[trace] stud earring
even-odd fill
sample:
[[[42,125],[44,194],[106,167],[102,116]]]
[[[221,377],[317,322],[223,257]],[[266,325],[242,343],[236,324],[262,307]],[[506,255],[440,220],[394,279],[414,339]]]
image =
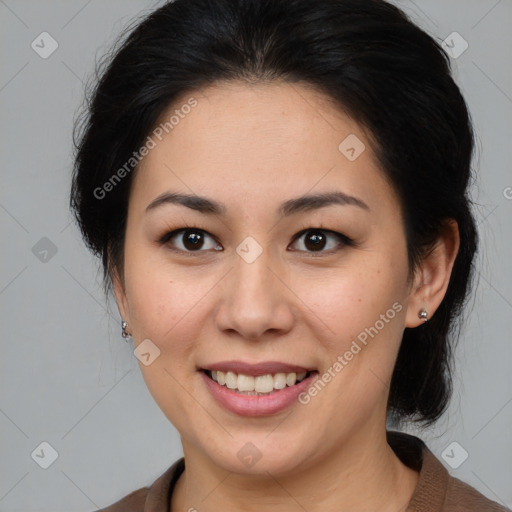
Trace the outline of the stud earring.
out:
[[[123,320],[121,325],[122,327],[122,336],[127,342],[130,335],[127,331],[127,322]]]
[[[428,318],[428,314],[425,308],[422,308],[419,312],[417,316],[425,322],[427,322]]]

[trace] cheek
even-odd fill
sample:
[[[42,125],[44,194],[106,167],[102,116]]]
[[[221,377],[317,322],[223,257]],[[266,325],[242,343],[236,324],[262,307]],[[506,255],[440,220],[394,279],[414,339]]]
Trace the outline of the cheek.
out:
[[[161,342],[167,338],[174,338],[185,328],[195,328],[199,324],[189,321],[201,311],[201,301],[205,296],[208,290],[208,282],[189,278],[181,279],[178,275],[155,269],[132,278],[130,301],[133,322],[139,331],[139,336],[157,340]]]
[[[328,337],[330,337],[333,348],[343,340],[352,339],[366,328],[375,324],[382,314],[393,319],[397,317],[398,309],[404,310],[402,302],[405,298],[405,290],[404,285],[406,277],[401,264],[395,264],[390,260],[381,259],[373,262],[366,258],[357,268],[338,269],[323,276],[322,280],[314,280],[306,284],[302,293],[305,302],[317,316],[329,329],[325,328]],[[393,307],[395,303],[402,305]]]
[[[407,267],[405,252],[390,251],[388,252],[374,252],[355,258],[345,269],[338,269],[313,287],[309,287],[308,306],[310,299],[315,315],[308,315],[316,324],[315,333],[324,332],[324,336],[318,338],[323,346],[325,367],[324,380],[330,382],[327,393],[333,395],[332,399],[347,407],[357,407],[361,416],[365,410],[369,414],[385,393],[392,374],[404,327]]]
[[[211,313],[211,306],[208,300],[208,294],[213,291],[220,277],[218,272],[207,265],[203,266],[180,265],[170,262],[170,258],[160,251],[155,256],[155,251],[140,250],[126,256],[126,283],[130,309],[130,316],[133,326],[134,339],[136,343],[148,338],[159,347],[162,356],[154,361],[161,366],[172,365],[172,372],[187,373],[194,364],[193,357],[197,342],[202,338],[201,334]]]
[[[135,347],[144,339],[149,339],[160,349],[160,355],[149,366],[138,364],[148,389],[170,421],[183,432],[188,428],[180,423],[180,418],[187,418],[190,406],[187,402],[188,393],[183,392],[182,384],[189,375],[191,370],[195,365],[194,357],[204,320],[206,302],[204,298],[208,291],[214,284],[213,275],[210,279],[197,277],[191,279],[191,273],[184,274],[176,265],[171,269],[169,265],[142,264],[141,260],[149,263],[149,259],[142,259],[136,264],[132,261],[131,273],[126,275],[127,289],[129,293],[131,317],[133,322]],[[193,396],[193,386],[189,383],[186,387]]]

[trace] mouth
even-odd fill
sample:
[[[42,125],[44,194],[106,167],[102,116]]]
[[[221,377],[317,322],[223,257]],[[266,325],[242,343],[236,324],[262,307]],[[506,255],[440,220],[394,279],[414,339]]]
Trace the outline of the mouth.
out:
[[[261,373],[265,370],[260,369],[252,372],[257,374],[239,373],[232,371],[213,370],[209,368],[200,370],[210,379],[218,384],[240,395],[257,396],[265,396],[277,393],[284,389],[295,386],[307,379],[317,372],[316,370],[309,370],[297,372],[287,372]]]
[[[253,364],[237,361],[226,361],[209,365],[204,368],[198,368],[206,389],[219,406],[226,410],[239,416],[252,417],[261,417],[280,413],[288,408],[298,404],[298,397],[318,379],[319,372],[315,369],[278,362],[265,362]]]

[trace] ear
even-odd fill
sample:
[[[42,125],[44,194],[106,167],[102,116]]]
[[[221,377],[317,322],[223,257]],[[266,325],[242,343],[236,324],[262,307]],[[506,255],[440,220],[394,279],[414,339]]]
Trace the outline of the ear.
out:
[[[124,281],[124,277],[120,275],[117,268],[111,269],[111,273],[113,285],[113,289],[115,297],[119,312],[123,320],[130,324],[128,302],[126,296]]]
[[[417,316],[419,312],[424,307],[430,320],[441,303],[446,293],[454,263],[460,247],[460,239],[457,221],[453,219],[447,219],[437,241],[431,251],[427,254],[416,272],[407,308],[405,327],[417,327],[425,322]]]

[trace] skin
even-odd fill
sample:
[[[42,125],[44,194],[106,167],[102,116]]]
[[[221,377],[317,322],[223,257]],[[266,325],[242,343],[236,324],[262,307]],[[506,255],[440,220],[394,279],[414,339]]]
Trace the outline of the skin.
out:
[[[147,386],[160,408],[180,433],[186,465],[172,498],[172,511],[298,510],[393,511],[404,510],[417,485],[418,473],[404,466],[386,442],[386,406],[390,380],[404,328],[423,324],[417,313],[424,306],[432,317],[444,296],[459,244],[456,222],[450,223],[433,251],[408,281],[406,242],[399,200],[380,168],[364,130],[323,95],[306,85],[279,83],[250,85],[231,81],[189,93],[174,104],[165,117],[192,96],[199,102],[144,158],[135,175],[129,203],[123,272],[113,276],[117,303],[136,347],[147,338],[159,347],[160,354],[149,367],[139,363]],[[197,369],[222,360],[281,361],[317,368],[321,376],[350,346],[352,341],[398,301],[403,308],[306,406],[297,402],[279,414],[252,418],[239,416],[220,407],[210,394]],[[370,210],[351,205],[333,205],[279,219],[276,212],[283,201],[309,193],[343,191],[364,201]],[[165,204],[146,212],[147,205],[167,190],[203,196],[225,203],[226,215],[207,215],[177,204]],[[205,236],[203,246],[193,251],[179,233],[164,245],[157,242],[166,232],[192,226]],[[355,161],[349,161],[337,147],[350,134],[355,134],[367,147]],[[236,253],[236,247],[249,235],[264,249],[261,255],[250,265]],[[249,441],[261,452],[261,459],[250,468],[241,463],[236,453]],[[295,235],[307,228],[324,228],[327,242],[316,251],[309,242],[308,233],[295,240]],[[355,241],[357,245],[343,245],[330,231],[342,233]]]

